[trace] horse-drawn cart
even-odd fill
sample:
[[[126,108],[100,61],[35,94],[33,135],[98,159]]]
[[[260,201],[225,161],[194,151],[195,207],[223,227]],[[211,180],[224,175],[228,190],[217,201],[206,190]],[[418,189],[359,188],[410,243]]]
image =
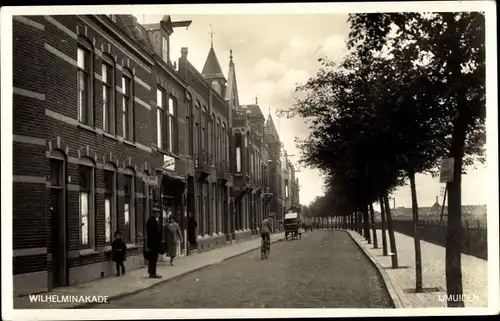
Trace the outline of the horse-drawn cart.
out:
[[[284,218],[285,238],[287,240],[288,240],[288,236],[291,235],[292,239],[301,239],[302,233],[302,228],[300,220],[298,213],[287,213]]]

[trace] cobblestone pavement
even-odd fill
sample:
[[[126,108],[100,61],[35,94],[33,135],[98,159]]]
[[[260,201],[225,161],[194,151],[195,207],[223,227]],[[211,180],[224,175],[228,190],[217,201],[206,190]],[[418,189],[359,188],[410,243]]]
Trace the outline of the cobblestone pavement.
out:
[[[393,304],[378,271],[345,231],[314,231],[303,235],[301,240],[290,240],[272,244],[269,260],[261,261],[259,249],[248,253],[194,272],[164,283],[155,287],[133,295],[121,298],[99,307],[100,308],[274,308],[392,308]]]
[[[352,232],[354,236],[360,243],[384,269],[402,302],[405,308],[428,308],[447,307],[447,302],[442,298],[446,294],[445,247],[421,240],[422,264],[422,269],[424,293],[415,293],[415,254],[413,238],[403,234],[394,232],[398,254],[398,263],[401,268],[392,270],[390,257],[382,255],[382,235],[381,230],[377,230],[379,248],[376,249],[358,234]],[[470,255],[462,254],[462,274],[463,294],[469,299],[464,301],[465,307],[488,307],[488,261]]]

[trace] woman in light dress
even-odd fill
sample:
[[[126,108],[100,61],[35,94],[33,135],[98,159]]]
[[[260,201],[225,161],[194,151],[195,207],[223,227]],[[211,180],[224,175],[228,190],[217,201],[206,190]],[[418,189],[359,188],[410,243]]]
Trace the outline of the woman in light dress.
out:
[[[175,222],[173,215],[168,217],[168,222],[166,228],[166,253],[170,258],[170,263],[173,267],[173,261],[178,255],[177,250],[179,245],[182,241],[182,234],[179,226],[177,222]]]

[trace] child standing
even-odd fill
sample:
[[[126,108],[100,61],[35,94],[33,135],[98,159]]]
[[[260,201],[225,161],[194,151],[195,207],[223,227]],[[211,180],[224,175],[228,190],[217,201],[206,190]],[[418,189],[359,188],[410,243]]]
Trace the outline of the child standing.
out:
[[[121,237],[121,236],[120,232],[116,231],[115,234],[115,238],[112,243],[112,261],[116,262],[117,276],[120,276],[120,267],[122,271],[122,274],[125,274],[125,268],[123,263],[126,259],[126,252],[127,248],[125,243]]]

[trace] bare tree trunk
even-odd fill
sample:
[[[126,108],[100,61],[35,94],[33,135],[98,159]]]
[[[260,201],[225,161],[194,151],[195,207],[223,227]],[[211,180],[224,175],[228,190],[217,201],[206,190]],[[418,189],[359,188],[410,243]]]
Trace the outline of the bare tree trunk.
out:
[[[396,268],[398,267],[398,263],[397,250],[395,238],[392,221],[390,206],[387,193],[384,196],[384,203],[387,216],[387,225],[389,234],[389,238],[392,256],[391,255],[392,261],[392,268]]]
[[[354,212],[355,220],[355,228],[357,233],[360,234],[361,234],[360,231],[359,224],[360,226],[359,221],[359,214],[356,210],[356,212]]]
[[[421,255],[420,232],[420,227],[418,213],[418,206],[416,190],[415,178],[415,174],[413,170],[408,173],[410,182],[412,203],[413,222],[414,236],[415,256],[416,278],[416,292],[420,293],[423,291],[422,278],[422,264]]]
[[[379,202],[381,210],[381,227],[382,235],[383,251],[383,255],[386,256],[388,255],[387,242],[386,228],[385,210],[384,206],[383,197],[379,197]]]
[[[376,228],[375,223],[375,219],[373,205],[374,204],[370,203],[369,206],[372,229],[373,239],[374,248],[377,249],[378,247],[378,242]]]
[[[448,218],[446,242],[446,276],[447,294],[454,298],[459,298],[456,300],[448,300],[447,307],[464,307],[462,282],[461,259],[462,225],[461,200],[461,177],[463,162],[464,146],[466,126],[462,115],[458,118],[452,136],[452,144],[451,149],[454,160],[454,173],[452,182],[447,183],[448,193]]]
[[[363,217],[363,224],[364,236],[365,238],[368,242],[368,244],[371,244],[371,238],[369,220],[368,207],[364,205],[362,213]]]
[[[363,232],[362,219],[362,214],[359,210],[356,212],[358,219],[358,233],[363,236]]]

